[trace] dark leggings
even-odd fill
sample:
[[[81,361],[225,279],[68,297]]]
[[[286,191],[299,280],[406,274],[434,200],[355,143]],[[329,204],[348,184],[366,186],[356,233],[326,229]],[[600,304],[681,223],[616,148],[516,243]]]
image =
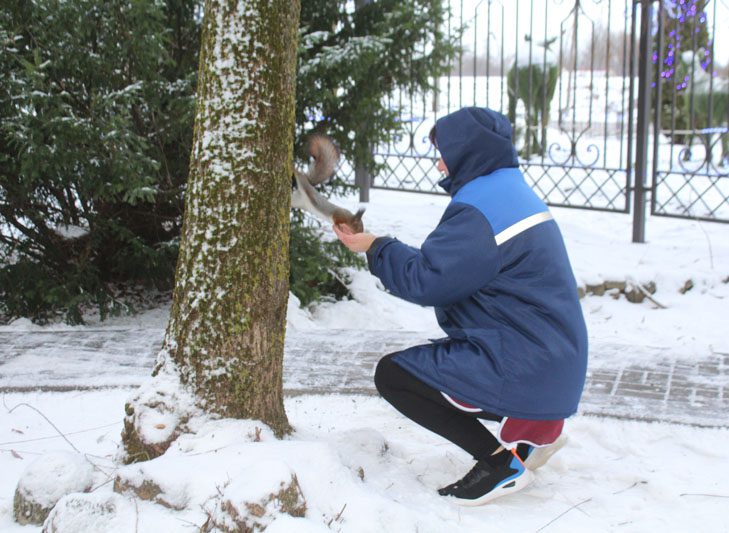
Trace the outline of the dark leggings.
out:
[[[377,366],[375,376],[375,385],[381,396],[401,413],[418,424],[440,435],[468,452],[477,460],[489,458],[493,452],[499,448],[500,444],[493,434],[480,423],[478,418],[501,422],[502,417],[484,412],[470,413],[459,410],[448,402],[439,391],[429,386],[405,370],[391,359],[398,354],[390,354],[381,359]]]

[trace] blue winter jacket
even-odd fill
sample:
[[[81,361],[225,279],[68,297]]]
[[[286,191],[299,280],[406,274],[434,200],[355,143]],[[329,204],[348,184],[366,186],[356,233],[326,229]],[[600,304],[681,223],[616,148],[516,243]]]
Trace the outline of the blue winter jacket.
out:
[[[394,361],[432,387],[493,414],[539,420],[563,419],[575,413],[584,384],[587,360],[587,335],[576,288],[576,284],[560,232],[548,209],[525,182],[511,140],[511,126],[504,116],[492,110],[472,107],[459,110],[436,121],[436,142],[450,175],[439,183],[452,197],[438,225],[418,250],[390,237],[377,238],[367,253],[370,270],[393,295],[417,304],[434,307],[438,322],[448,338],[407,349],[394,356]]]

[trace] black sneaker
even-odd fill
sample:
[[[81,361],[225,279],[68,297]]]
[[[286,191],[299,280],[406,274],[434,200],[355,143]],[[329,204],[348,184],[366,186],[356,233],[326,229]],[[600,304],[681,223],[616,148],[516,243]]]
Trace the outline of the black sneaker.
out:
[[[459,505],[476,506],[484,504],[494,499],[520,490],[528,485],[533,479],[533,473],[526,468],[515,453],[508,463],[497,467],[492,466],[484,460],[480,460],[461,480],[438,490],[439,495],[453,497]]]

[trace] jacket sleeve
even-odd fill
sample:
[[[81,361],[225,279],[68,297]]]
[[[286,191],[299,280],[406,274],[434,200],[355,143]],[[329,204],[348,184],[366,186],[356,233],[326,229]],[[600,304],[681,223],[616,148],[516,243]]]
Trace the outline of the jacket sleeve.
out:
[[[455,303],[473,294],[494,278],[501,268],[501,260],[491,227],[482,213],[472,206],[461,203],[450,203],[439,224],[423,243],[420,249],[409,246],[393,238],[385,237],[376,239],[366,254],[370,270],[392,294],[408,301],[422,305],[442,307]]]

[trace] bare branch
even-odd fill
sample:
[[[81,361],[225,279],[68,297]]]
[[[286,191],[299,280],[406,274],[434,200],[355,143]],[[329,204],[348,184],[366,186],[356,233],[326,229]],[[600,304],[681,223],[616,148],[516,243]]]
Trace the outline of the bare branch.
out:
[[[592,497],[582,501],[572,506],[566,510],[549,522],[535,531],[538,533],[546,528],[553,523],[572,510],[592,500]]]

